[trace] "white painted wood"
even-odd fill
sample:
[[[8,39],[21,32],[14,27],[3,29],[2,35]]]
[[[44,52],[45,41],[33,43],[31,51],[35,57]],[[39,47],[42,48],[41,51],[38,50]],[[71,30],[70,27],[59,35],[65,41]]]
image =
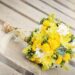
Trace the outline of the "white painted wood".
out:
[[[69,2],[75,5],[75,0],[68,0]]]
[[[59,68],[58,69],[58,75],[75,75],[75,67],[74,67],[70,65],[68,65],[68,68],[70,69],[67,70]]]
[[[0,64],[0,75],[23,75],[21,74],[13,69],[14,68],[11,68],[3,63],[1,61]]]
[[[65,15],[54,9],[43,3],[38,0],[24,0],[27,2],[31,4],[41,10],[49,14],[51,13],[55,13],[57,17],[58,18],[63,20],[61,21],[63,21],[68,24],[69,24],[73,27],[75,28],[74,24],[75,26],[75,21],[73,20],[69,17],[68,17]]]
[[[37,11],[33,11],[33,10],[35,10],[35,9],[30,8],[31,7],[26,5],[25,3],[23,3],[17,0],[16,1],[14,0],[12,1],[12,0],[2,0],[5,3],[11,6],[19,11],[29,16],[29,17],[33,18],[34,20],[36,20],[36,21],[40,21],[42,17],[45,17],[46,16],[39,13]],[[75,28],[74,24],[75,24],[75,21],[70,18],[70,17],[68,17],[58,11],[46,5],[46,4],[43,3],[38,0],[35,1],[35,0],[24,0],[36,7],[39,8],[41,10],[49,14],[49,13],[55,13],[57,15],[57,18],[59,18],[61,19],[68,24],[70,24],[71,26]],[[24,8],[24,7],[26,7]],[[26,9],[25,9],[26,8]],[[31,11],[32,10],[32,11]]]
[[[28,16],[36,21],[40,22],[40,20],[44,17],[46,17],[46,15],[40,12],[28,5],[18,0],[0,0],[2,1],[10,6],[11,6],[24,14]]]
[[[7,22],[16,27],[23,28],[28,31],[31,31],[35,29],[38,25],[35,23],[24,17],[15,12],[1,4],[0,5],[0,19],[5,20],[3,21]]]
[[[19,41],[20,42],[16,42],[13,40],[10,41],[10,39],[8,43],[8,40],[6,46],[2,47],[1,43],[2,43],[3,40],[5,46],[6,41],[9,37],[9,34],[5,34],[7,35],[4,35],[3,39],[0,40],[1,41],[0,46],[0,54],[2,54],[4,58],[3,61],[5,59],[6,60],[5,63],[9,65],[12,65],[18,69],[16,70],[20,69],[22,71],[26,71],[27,70],[35,74],[36,75],[57,75],[57,69],[54,69],[46,71],[41,71],[41,69],[36,65],[32,63],[25,58],[22,53],[22,49],[26,46],[26,42],[24,46],[24,43],[23,43]],[[13,65],[14,63],[15,65],[16,66]],[[4,42],[4,40],[5,40],[5,41]],[[11,63],[10,64],[10,62],[11,62]],[[21,68],[18,68],[19,67]]]
[[[59,2],[65,5],[75,11],[75,4],[72,4],[74,3],[75,3],[75,0],[70,0],[68,1],[68,0],[56,0]],[[71,2],[69,2],[70,1],[71,1]],[[73,3],[71,3],[72,2],[73,2]]]
[[[18,67],[20,67],[23,68],[21,70],[25,71],[28,70],[31,72],[36,73],[36,74],[39,73],[38,75],[42,72],[41,70],[36,67],[35,67],[32,63],[30,67],[29,63],[31,63],[24,58],[26,57],[23,57],[22,52],[22,48],[20,48],[24,45],[19,44],[21,45],[17,44],[19,45],[15,44],[12,44],[11,42],[9,43],[8,48],[2,49],[0,46],[0,54],[1,52],[4,57],[5,57],[5,61],[4,62],[9,65],[12,65],[17,68],[18,69],[20,69]],[[1,4],[0,5],[1,10],[0,15],[0,19],[5,20],[3,21],[8,21],[10,23],[14,26],[21,27],[22,28],[26,28],[25,24],[29,25],[27,27],[27,29],[31,30],[34,26],[31,25],[34,24],[36,24],[27,19],[21,16],[10,9]],[[57,75],[57,70],[53,69],[55,70],[49,71],[48,72],[49,75],[50,75],[49,73],[50,71],[51,75],[53,75],[52,74]],[[3,39],[3,36],[2,31],[0,35]],[[42,75],[44,74],[45,75],[47,74],[45,71]],[[18,66],[15,66],[12,64],[18,65],[19,66],[17,67]],[[10,64],[8,61],[8,60],[11,62]],[[20,23],[24,22],[23,23],[23,24]],[[9,46],[10,45],[12,45],[10,47]],[[31,24],[29,24],[30,22]],[[2,40],[1,38],[0,40]],[[11,47],[13,48],[9,48]],[[5,38],[5,35],[4,36]]]
[[[40,0],[45,2],[57,9],[70,16],[73,18],[75,18],[75,12],[71,11],[70,9],[66,8],[60,4],[55,2],[54,0]],[[62,3],[68,4],[66,3],[68,2],[64,2],[67,0],[59,0],[63,2]],[[71,7],[73,6],[70,6],[70,4],[67,5]],[[75,6],[74,7],[75,9]]]
[[[39,67],[36,66],[32,63],[25,59],[25,58],[22,53],[22,50],[24,46],[21,42],[18,42],[10,41],[5,49],[2,49],[0,45],[0,52],[4,57],[4,62],[7,64],[12,66],[18,70],[20,69],[21,70],[24,72],[26,72],[26,70],[27,70],[34,73],[38,75],[62,75],[64,74],[71,75],[72,73],[75,74],[74,70],[75,68],[74,68],[68,72],[64,71],[63,71],[60,69],[53,69],[46,72],[41,71]],[[33,30],[38,26],[38,25],[27,18],[18,13],[7,7],[2,4],[0,4],[0,19],[4,20],[4,21],[8,22],[12,25],[16,27],[23,28],[28,31]],[[19,0],[0,0],[2,1],[15,9],[19,11],[25,15],[29,17],[38,22],[40,21],[42,17],[46,17],[46,15],[40,12],[36,9],[34,9],[34,8]],[[59,18],[60,18],[65,22],[69,24],[73,24],[71,26],[75,28],[75,21],[68,17],[58,11],[47,5],[38,0],[24,0],[27,2],[31,4],[42,11],[48,14],[49,13],[51,12],[56,13],[58,19]],[[4,36],[5,38],[5,35],[1,30],[0,33],[0,42]],[[60,6],[58,5],[56,4],[56,6]],[[30,64],[32,65],[29,65]],[[18,68],[19,67],[21,68]]]

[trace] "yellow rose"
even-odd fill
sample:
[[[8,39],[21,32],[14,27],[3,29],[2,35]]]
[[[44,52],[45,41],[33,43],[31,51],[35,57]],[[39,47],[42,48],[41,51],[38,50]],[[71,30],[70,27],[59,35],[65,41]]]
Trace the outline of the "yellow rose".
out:
[[[45,56],[41,58],[41,62],[43,66],[42,65],[42,70],[48,70],[50,67],[52,63],[53,62],[49,56],[45,55]]]
[[[64,47],[67,47],[71,45],[67,43],[71,40],[71,35],[73,34],[70,33],[65,36],[61,36],[60,38],[61,44],[66,45],[68,45]]]
[[[32,50],[34,50],[35,52],[36,48],[41,46],[41,40],[38,39],[34,41],[32,46]]]
[[[71,57],[69,53],[66,53],[63,58],[64,61],[68,62],[69,61]]]
[[[57,61],[56,59],[56,64],[60,64],[62,61],[62,56],[59,55]]]
[[[33,44],[32,46],[32,50],[35,51],[36,49],[36,45]]]
[[[73,48],[72,44],[70,43],[64,43],[62,44],[65,48],[69,49]]]
[[[47,52],[51,51],[50,50],[50,47],[48,43],[44,43],[41,47],[42,49],[42,51]]]
[[[58,33],[52,33],[48,41],[49,44],[52,50],[54,50],[60,46],[60,37]]]
[[[48,27],[50,25],[50,21],[48,20],[44,20],[43,25]]]

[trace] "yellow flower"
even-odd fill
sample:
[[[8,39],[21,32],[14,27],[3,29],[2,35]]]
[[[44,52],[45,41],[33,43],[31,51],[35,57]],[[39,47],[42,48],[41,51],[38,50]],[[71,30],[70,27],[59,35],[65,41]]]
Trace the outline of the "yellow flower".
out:
[[[49,37],[52,39],[59,40],[60,40],[60,36],[58,32],[51,32]]]
[[[74,47],[70,44],[72,43],[62,43],[62,44],[65,48],[70,49]]]
[[[50,43],[49,43],[52,50],[56,50],[60,45],[59,41],[55,40],[51,40]]]
[[[47,70],[53,66],[52,63],[55,64],[60,65],[61,67],[62,61],[64,61],[63,65],[64,64],[70,60],[71,58],[71,53],[70,55],[68,51],[67,54],[65,51],[65,54],[62,50],[65,49],[63,48],[70,49],[71,49],[75,47],[75,45],[69,41],[73,40],[72,39],[72,34],[68,31],[66,30],[66,33],[63,33],[65,35],[61,35],[62,33],[61,28],[62,29],[65,31],[62,25],[60,28],[61,23],[55,20],[55,19],[54,15],[52,15],[47,18],[42,20],[43,23],[42,24],[41,28],[39,28],[37,32],[35,32],[37,31],[33,32],[33,36],[31,36],[31,41],[29,42],[33,42],[28,44],[31,46],[29,46],[25,48],[24,48],[23,52],[26,56],[28,55],[29,57],[29,53],[32,52],[33,52],[33,54],[31,58],[27,58],[37,64],[42,64],[42,68],[43,70]],[[56,58],[56,57],[58,56],[58,57],[57,59],[53,59]],[[28,50],[34,50],[32,51],[28,52],[30,51]],[[65,47],[61,47],[62,46],[63,46]],[[58,27],[57,25],[58,23]],[[67,29],[67,27],[65,28]],[[40,53],[39,51],[40,49]],[[61,49],[63,49],[61,50],[60,49]]]
[[[31,45],[28,45],[27,47],[23,49],[22,53],[25,54],[27,54],[30,49],[31,49]]]
[[[60,38],[61,44],[67,48],[68,48],[72,45],[69,43],[68,43],[71,39],[71,35],[73,34],[70,33],[65,36],[61,36]]]
[[[46,63],[44,64],[49,64],[50,62],[50,57],[47,55],[46,55],[41,58],[42,62]]]
[[[32,46],[32,50],[34,50],[35,51],[37,47],[40,47],[41,45],[41,41],[42,40],[38,39],[34,41]]]
[[[46,30],[47,27],[42,25],[41,27],[41,31],[44,30]]]
[[[46,29],[47,27],[46,26],[42,26],[40,30],[40,34],[44,34],[42,35],[46,34]]]
[[[51,22],[53,23],[50,23],[51,28],[50,29],[54,31],[58,30],[57,29],[57,26],[55,22]]]
[[[45,31],[43,30],[42,29],[39,33],[38,35],[37,33],[37,39],[41,39],[42,41],[42,37],[45,35]]]
[[[58,33],[51,33],[51,35],[48,41],[49,44],[52,50],[54,50],[60,46],[60,37]]]
[[[32,46],[32,50],[35,51],[36,49],[36,45],[34,43]]]
[[[40,64],[40,58],[38,58],[34,56],[31,58],[30,59],[30,60],[38,64],[39,62]]]
[[[55,19],[56,15],[54,14],[50,14],[48,17],[49,21],[51,22],[55,22]]]
[[[47,31],[46,29],[47,34],[50,36],[52,33],[52,35],[56,33],[57,33],[57,27],[55,23],[50,23],[50,29],[49,27]]]
[[[33,36],[31,40],[33,42],[37,39]]]
[[[38,33],[35,38],[34,36],[32,39],[33,44],[32,45],[32,50],[36,50],[36,48],[41,46],[42,38],[42,36],[45,34],[41,33]]]
[[[71,57],[69,53],[66,53],[63,58],[64,61],[68,62],[69,61]]]
[[[42,51],[47,52],[51,51],[50,50],[50,47],[48,43],[44,43],[41,47],[42,49]]]
[[[61,43],[68,43],[71,39],[71,37],[65,36],[61,36]]]
[[[48,20],[44,20],[43,25],[48,27],[50,25],[50,21]]]
[[[52,51],[51,49],[49,54],[51,57],[54,53],[53,49]]]
[[[56,59],[56,64],[60,64],[62,61],[62,56],[59,55],[57,61]]]
[[[73,34],[68,33],[70,34],[65,35],[67,36],[62,36],[60,37],[60,41],[63,46],[68,49],[71,48],[72,48],[71,42],[70,44],[69,42],[71,39],[71,35]]]
[[[48,70],[50,67],[52,63],[52,62],[51,58],[47,55],[45,55],[45,56],[41,58],[41,62],[43,66],[42,65],[42,70]]]

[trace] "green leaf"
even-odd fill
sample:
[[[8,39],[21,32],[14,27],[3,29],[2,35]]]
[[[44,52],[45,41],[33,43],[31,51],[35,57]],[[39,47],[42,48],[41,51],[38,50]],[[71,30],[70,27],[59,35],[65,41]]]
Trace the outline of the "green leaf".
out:
[[[30,36],[29,38],[28,36],[27,43],[32,44],[31,40],[33,36],[33,31]]]
[[[69,42],[72,42],[75,38],[74,34],[73,36],[72,34],[71,39]]]
[[[31,50],[31,49],[29,50],[28,51],[28,52],[26,56],[26,57],[30,59],[35,53],[36,52]]]
[[[66,53],[72,54],[72,50],[71,49],[67,49],[69,50],[66,50]]]
[[[48,41],[48,36],[44,35],[46,36],[43,36],[43,39],[42,44],[49,42]]]

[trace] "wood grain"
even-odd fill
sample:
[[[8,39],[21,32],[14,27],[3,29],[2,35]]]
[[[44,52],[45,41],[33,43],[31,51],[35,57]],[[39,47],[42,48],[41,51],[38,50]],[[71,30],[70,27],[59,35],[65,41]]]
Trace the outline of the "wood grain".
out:
[[[40,21],[43,17],[47,17],[49,13],[55,13],[57,15],[57,19],[62,19],[63,22],[69,24],[72,28],[73,29],[75,29],[75,5],[73,1],[69,0],[0,0],[0,45],[2,40],[5,36],[5,32],[4,34],[1,30],[1,28],[4,22],[7,22],[11,24],[12,26],[25,29],[27,31],[32,31],[36,28],[39,27],[39,23]],[[52,69],[46,72],[41,71],[39,67],[35,67],[35,65],[34,64],[25,59],[25,58],[22,53],[21,54],[23,48],[25,47],[23,43],[23,46],[20,42],[10,41],[10,42],[5,50],[0,46],[0,61],[1,61],[7,65],[8,65],[14,69],[15,70],[20,72],[24,75],[32,75],[31,71],[37,75],[61,75],[66,74],[68,75],[75,74],[74,68],[71,66],[69,67],[72,68],[72,70],[66,71],[63,70],[59,68]],[[5,44],[4,41],[3,44]],[[32,64],[30,65],[29,65],[30,63]],[[74,30],[72,31],[75,32]],[[29,72],[30,70],[30,74]]]
[[[21,74],[8,66],[1,62],[0,63],[0,75],[23,75]]]
[[[40,12],[40,10],[45,13],[47,14],[51,13],[55,13],[57,16],[57,18],[62,19],[62,21],[70,25],[75,28],[74,24],[75,26],[75,21],[69,17],[56,10],[49,6],[45,4],[38,0],[34,1],[36,0],[29,1],[31,0],[20,0],[28,4],[29,5],[33,6],[33,7],[38,9]]]
[[[53,0],[39,0],[49,5],[50,6],[51,6],[59,11],[64,14],[72,18],[73,19],[75,19],[75,12],[71,11],[70,9],[66,8],[60,4],[56,2]],[[62,3],[66,3],[66,0],[62,0]],[[70,5],[69,3],[68,5]],[[72,7],[71,5],[70,7]]]
[[[0,19],[5,20],[3,21],[7,22],[16,27],[26,29],[24,30],[29,30],[30,31],[35,29],[35,28],[39,25],[35,23],[28,19],[23,16],[22,16],[19,14],[15,12],[1,4],[0,5],[0,11],[1,9],[0,14]]]
[[[70,0],[72,1],[68,0],[53,0],[56,2],[62,5],[63,6],[64,6],[69,9],[75,12],[75,5],[73,1],[75,0]]]

